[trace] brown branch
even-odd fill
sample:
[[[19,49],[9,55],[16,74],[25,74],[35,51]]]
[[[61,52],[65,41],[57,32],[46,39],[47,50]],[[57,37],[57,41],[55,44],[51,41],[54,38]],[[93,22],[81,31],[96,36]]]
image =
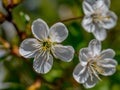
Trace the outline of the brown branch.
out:
[[[57,21],[53,23],[50,23],[50,25],[52,25],[58,22],[62,22],[62,23],[71,21],[81,19],[84,17],[82,16],[77,16],[79,17],[75,17],[62,20]]]
[[[68,18],[70,19],[61,20],[58,22],[66,22],[79,19],[83,18],[83,16],[77,16],[79,17]]]

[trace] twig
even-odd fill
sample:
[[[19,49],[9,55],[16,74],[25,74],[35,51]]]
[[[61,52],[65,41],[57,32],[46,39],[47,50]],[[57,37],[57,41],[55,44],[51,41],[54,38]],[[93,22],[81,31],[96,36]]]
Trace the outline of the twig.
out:
[[[5,48],[10,48],[10,44],[4,39],[1,37],[0,36],[0,41],[3,45]]]
[[[54,25],[53,24],[58,22],[62,22],[62,23],[71,21],[81,19],[84,17],[82,16],[77,16],[79,17],[67,18],[69,19],[60,20],[50,24],[50,25]]]
[[[79,17],[68,18],[70,19],[61,20],[58,22],[66,22],[79,19],[83,18],[83,16],[77,16]]]

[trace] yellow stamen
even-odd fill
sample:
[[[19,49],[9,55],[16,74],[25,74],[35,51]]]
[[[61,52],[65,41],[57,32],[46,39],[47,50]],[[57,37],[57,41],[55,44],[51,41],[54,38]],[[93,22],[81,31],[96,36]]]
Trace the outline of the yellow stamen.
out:
[[[100,80],[101,80],[99,76],[97,75],[100,74],[104,73],[104,71],[99,65],[98,67],[97,60],[99,58],[101,58],[96,56],[95,58],[90,58],[88,63],[87,66],[89,67],[90,71],[89,71],[91,78],[92,81],[93,79],[92,74],[93,74]]]
[[[42,50],[47,51],[45,50],[50,50],[50,49],[52,45],[52,43],[50,39],[47,40],[43,42]]]
[[[108,16],[104,16],[100,14],[92,14],[91,17],[92,17],[94,22],[98,22],[98,21],[106,19],[110,19],[112,17]]]
[[[101,74],[104,73],[104,70],[98,66],[96,62],[95,61],[92,65],[95,70],[99,73]]]

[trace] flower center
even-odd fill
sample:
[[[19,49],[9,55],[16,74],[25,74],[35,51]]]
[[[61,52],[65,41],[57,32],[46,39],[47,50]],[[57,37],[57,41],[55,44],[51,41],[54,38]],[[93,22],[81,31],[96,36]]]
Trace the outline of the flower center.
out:
[[[93,62],[91,65],[95,71],[96,71],[100,74],[104,72],[104,70],[100,67],[97,65],[97,62]]]
[[[90,16],[93,18],[93,22],[97,23],[105,19],[110,19],[110,16],[106,16],[102,15],[99,13],[95,13]]]
[[[42,45],[42,48],[44,51],[52,49],[51,48],[53,43],[50,41],[50,39],[49,39],[45,41],[44,41]]]
[[[87,66],[88,66],[89,71],[91,78],[92,81],[93,79],[93,78],[92,74],[96,76],[99,80],[101,80],[99,76],[97,75],[100,74],[104,73],[104,71],[99,65],[98,67],[97,61],[99,57],[94,57],[96,58],[91,58],[89,61]]]

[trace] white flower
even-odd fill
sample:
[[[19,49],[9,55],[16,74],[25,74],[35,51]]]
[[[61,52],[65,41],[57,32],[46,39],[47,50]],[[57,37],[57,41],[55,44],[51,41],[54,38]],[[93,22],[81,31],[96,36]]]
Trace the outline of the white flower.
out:
[[[73,76],[77,82],[83,84],[85,88],[91,88],[95,86],[98,81],[99,80],[100,80],[99,74],[106,76],[108,76],[114,74],[116,70],[116,68],[117,62],[112,58],[115,56],[115,52],[111,49],[109,49],[101,51],[101,42],[95,39],[93,40],[89,43],[89,44],[88,48],[82,48],[79,53],[79,58],[80,62],[76,67],[74,70],[73,75]]]
[[[74,55],[74,50],[72,46],[64,46],[60,44],[60,43],[66,39],[68,35],[68,31],[65,25],[61,23],[57,23],[55,24],[49,29],[47,25],[43,20],[39,19],[38,19],[34,21],[32,25],[32,32],[35,38],[32,38],[26,39],[22,42],[19,50],[20,54],[26,58],[33,58],[34,56],[33,67],[34,68],[36,72],[41,73],[46,73],[52,68],[53,62],[53,55],[56,58],[60,59],[64,61],[68,62],[72,60]]]
[[[92,32],[93,34],[96,38],[97,39],[101,41],[105,39],[106,37],[106,29],[110,29],[114,27],[116,25],[117,17],[114,12],[110,11],[109,10],[109,4],[108,6],[106,5],[104,0],[98,0],[91,4],[92,3],[90,3],[86,0],[84,1],[83,2],[83,10],[85,14],[85,16],[82,22],[82,25],[84,29],[88,32]]]

